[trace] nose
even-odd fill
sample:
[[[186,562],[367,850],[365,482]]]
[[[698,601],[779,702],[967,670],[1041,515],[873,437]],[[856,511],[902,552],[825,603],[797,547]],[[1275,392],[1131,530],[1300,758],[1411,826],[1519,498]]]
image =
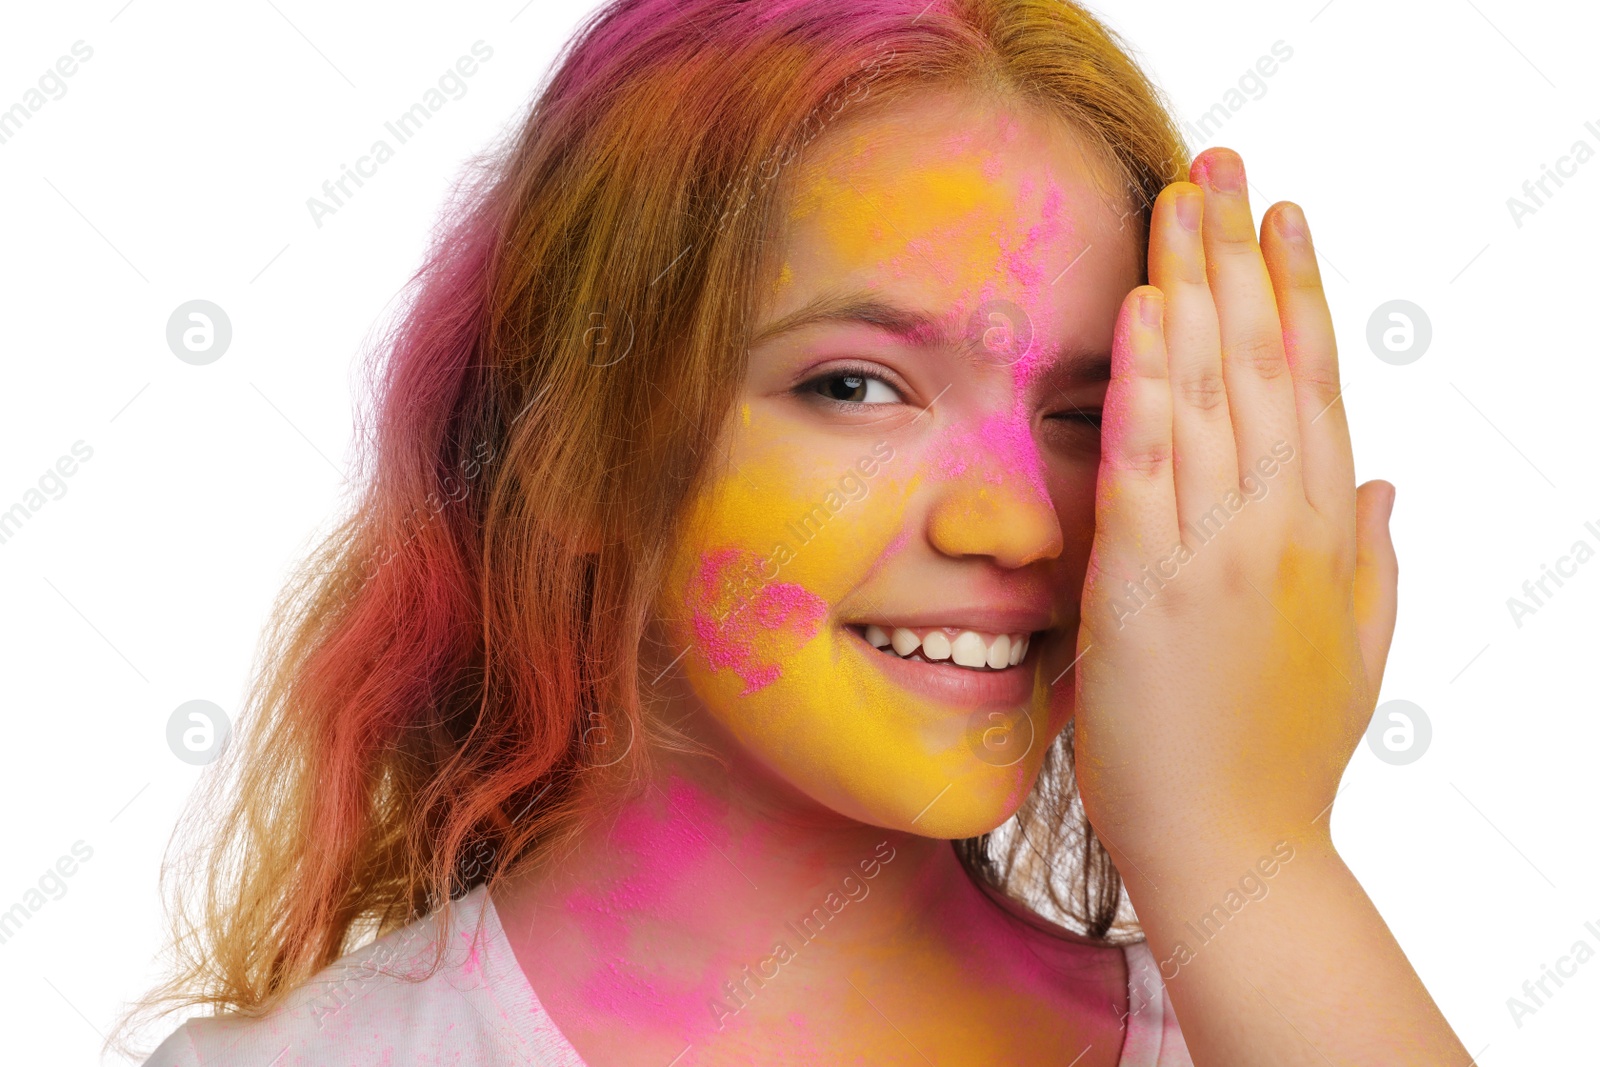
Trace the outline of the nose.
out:
[[[1025,455],[1001,455],[987,449],[972,459],[960,474],[941,483],[928,520],[928,538],[938,552],[954,558],[970,556],[989,557],[1002,568],[1018,569],[1036,561],[1057,558],[1063,550],[1063,535],[1054,504],[1043,481],[1043,466],[1037,453],[1030,447]]]

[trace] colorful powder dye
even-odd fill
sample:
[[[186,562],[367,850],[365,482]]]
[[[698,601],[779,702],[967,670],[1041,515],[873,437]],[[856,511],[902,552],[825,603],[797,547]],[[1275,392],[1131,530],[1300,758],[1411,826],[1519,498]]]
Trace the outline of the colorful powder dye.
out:
[[[728,548],[705,554],[691,591],[692,623],[698,648],[712,668],[733,670],[746,684],[740,696],[749,695],[774,682],[781,674],[781,668],[762,654],[767,637],[784,629],[802,639],[814,636],[827,613],[826,601],[794,583],[744,582],[745,589],[734,582],[748,578],[760,559],[754,553]]]

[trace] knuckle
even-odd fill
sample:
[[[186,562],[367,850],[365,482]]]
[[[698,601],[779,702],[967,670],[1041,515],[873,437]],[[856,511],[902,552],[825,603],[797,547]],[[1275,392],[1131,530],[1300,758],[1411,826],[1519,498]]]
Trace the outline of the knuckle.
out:
[[[1110,458],[1118,470],[1140,473],[1152,477],[1168,470],[1172,464],[1173,450],[1169,442],[1135,442],[1110,452]]]
[[[1287,361],[1280,342],[1277,338],[1261,335],[1253,335],[1241,339],[1227,348],[1226,360],[1242,367],[1265,379],[1274,379],[1286,373],[1288,369]]]
[[[1295,378],[1300,387],[1309,395],[1319,411],[1323,408],[1334,403],[1341,395],[1342,387],[1337,374],[1331,374],[1321,369],[1301,366],[1296,368]]]
[[[1183,376],[1177,383],[1179,399],[1187,407],[1207,413],[1220,412],[1226,404],[1226,387],[1220,369],[1209,367]]]
[[[1302,263],[1297,264],[1287,271],[1285,278],[1287,291],[1297,293],[1315,297],[1323,293],[1323,282],[1314,256]]]
[[[1228,218],[1220,220],[1213,228],[1213,239],[1219,252],[1226,255],[1256,255],[1259,259],[1260,251],[1253,225],[1247,216],[1241,219]]]

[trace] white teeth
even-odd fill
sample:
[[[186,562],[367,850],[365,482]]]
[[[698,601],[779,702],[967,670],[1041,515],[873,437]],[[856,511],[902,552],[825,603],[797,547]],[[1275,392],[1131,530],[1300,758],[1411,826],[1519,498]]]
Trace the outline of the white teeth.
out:
[[[865,640],[876,648],[886,651],[892,649],[899,657],[919,662],[950,661],[965,668],[998,670],[1017,665],[1026,657],[1031,634],[1024,633],[990,635],[970,630],[957,631],[952,627],[933,627],[919,637],[917,631],[903,627],[887,627],[877,624],[868,624],[863,627]]]
[[[988,667],[997,669],[1010,665],[1011,643],[1009,636],[1002,634],[997,637],[987,651],[986,662]]]
[[[951,658],[959,665],[969,667],[981,667],[986,665],[988,650],[982,638],[972,631],[962,631],[951,645]]]

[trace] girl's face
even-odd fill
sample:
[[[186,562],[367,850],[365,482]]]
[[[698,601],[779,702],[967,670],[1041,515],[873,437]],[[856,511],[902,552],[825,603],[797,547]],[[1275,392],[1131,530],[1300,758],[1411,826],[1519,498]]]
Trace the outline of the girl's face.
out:
[[[728,431],[726,457],[677,550],[659,613],[697,710],[733,759],[753,763],[832,811],[864,822],[948,839],[987,832],[1013,814],[1032,786],[1048,747],[1071,716],[1079,597],[1092,536],[1101,408],[1119,302],[1142,280],[1133,204],[1061,121],[1015,106],[932,96],[831,132],[797,174],[776,255],[779,272],[751,346],[745,392]]]

